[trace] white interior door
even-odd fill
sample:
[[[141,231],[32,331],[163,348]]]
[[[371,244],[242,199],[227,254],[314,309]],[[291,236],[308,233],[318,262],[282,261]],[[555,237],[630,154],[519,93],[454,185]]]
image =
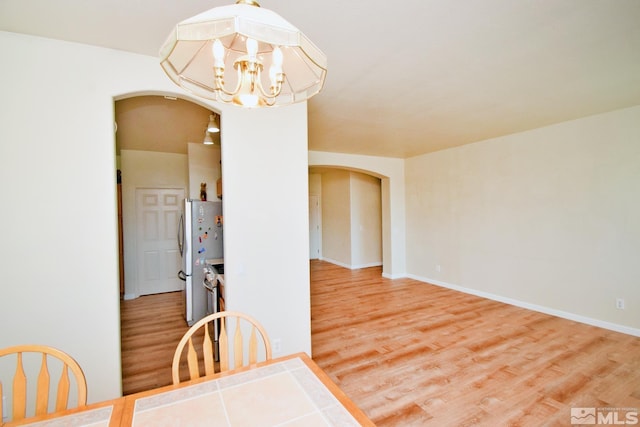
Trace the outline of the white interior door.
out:
[[[181,267],[182,262],[177,243],[177,229],[180,216],[183,208],[184,189],[136,189],[136,238],[138,290],[140,295],[145,295],[182,290],[183,282],[176,276]]]
[[[320,256],[320,216],[319,197],[316,195],[309,195],[309,253],[310,259],[318,259]]]

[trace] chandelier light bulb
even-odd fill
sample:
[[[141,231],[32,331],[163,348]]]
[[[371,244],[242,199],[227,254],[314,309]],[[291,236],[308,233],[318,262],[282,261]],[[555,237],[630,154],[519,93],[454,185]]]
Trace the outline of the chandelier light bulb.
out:
[[[279,47],[275,47],[273,51],[272,56],[273,65],[277,67],[282,68],[283,60],[283,55],[282,51]]]
[[[213,53],[214,61],[214,66],[217,67],[224,68],[224,47],[222,43],[221,43],[219,39],[216,39],[213,43],[212,49]]]
[[[247,38],[246,45],[247,51],[250,61],[255,61],[257,56],[258,47],[258,43],[255,39]]]
[[[282,83],[284,82],[284,75],[282,67],[283,61],[283,55],[282,51],[279,47],[275,47],[272,53],[272,64],[269,70],[269,75],[271,83],[271,94],[275,95],[280,92]]]
[[[275,86],[277,82],[278,67],[274,65],[272,65],[269,70],[269,75],[272,87],[276,87]]]

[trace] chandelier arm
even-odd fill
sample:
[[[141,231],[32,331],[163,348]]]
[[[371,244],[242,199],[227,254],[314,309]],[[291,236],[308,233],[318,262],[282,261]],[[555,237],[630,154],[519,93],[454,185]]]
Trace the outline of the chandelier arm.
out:
[[[242,82],[242,74],[240,69],[238,68],[237,72],[238,76],[238,82],[234,90],[230,91],[225,88],[224,81],[224,69],[222,69],[222,77],[215,77],[215,86],[214,90],[217,92],[223,93],[228,96],[232,97],[237,94],[241,86]]]
[[[263,86],[260,80],[257,84],[260,93],[266,98],[274,98],[278,96],[280,92],[281,88],[281,85],[279,85],[278,90],[274,93],[267,93],[263,87]]]
[[[229,91],[224,87],[224,83],[220,84],[221,83],[216,82],[216,86],[214,90],[217,92],[222,93],[226,95],[231,96],[235,95],[236,92],[237,94],[237,87],[235,91]]]
[[[263,87],[262,83],[261,74],[259,70],[257,71],[255,78],[255,86],[257,86],[258,90],[264,98],[270,98],[273,96],[272,95],[266,92]]]
[[[217,97],[223,102],[227,103],[231,103],[233,99],[233,97],[224,92],[218,91],[216,91]]]
[[[258,88],[261,94],[266,98],[274,98],[275,103],[275,98],[279,95],[282,89],[282,83],[284,82],[285,74],[280,72],[276,83],[275,90],[270,90],[269,93],[266,92],[262,84],[261,73],[258,71],[256,78]],[[272,85],[270,88],[271,89],[275,88]]]
[[[285,80],[285,76],[283,72],[276,82],[275,90],[272,86],[271,88],[273,92],[272,96],[276,97],[279,96],[282,90],[283,84]]]

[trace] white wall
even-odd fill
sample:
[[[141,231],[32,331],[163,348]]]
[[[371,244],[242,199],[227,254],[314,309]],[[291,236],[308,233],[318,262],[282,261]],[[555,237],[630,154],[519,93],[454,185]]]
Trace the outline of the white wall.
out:
[[[640,106],[638,106],[412,158],[406,161],[407,219],[407,270],[410,276],[572,318],[637,334],[640,327],[640,176]],[[615,298],[626,299],[626,310],[616,310]]]
[[[381,201],[381,182],[378,178],[360,173],[350,172],[351,212],[351,228],[352,268],[361,268],[382,265],[382,224]]]
[[[163,74],[157,58],[9,33],[0,32],[0,47],[4,65],[0,69],[3,92],[0,133],[0,169],[5,207],[0,214],[2,289],[0,297],[0,324],[5,325],[0,336],[0,347],[29,342],[54,345],[74,355],[87,375],[90,402],[117,397],[121,392],[120,374],[119,295],[114,137],[114,99],[139,94],[170,94],[192,100]],[[263,111],[247,111],[231,106],[202,102],[222,114],[228,145],[222,140],[223,173],[230,172],[225,184],[226,241],[237,238],[237,243],[225,246],[230,269],[225,271],[229,287],[238,286],[238,291],[230,291],[230,306],[258,317],[272,336],[283,338],[283,352],[311,351],[310,338],[308,241],[306,104]],[[278,275],[268,275],[279,266]]]
[[[311,354],[308,207],[307,122],[306,102],[283,108],[253,110],[229,109],[222,116],[223,209],[224,213],[226,302],[228,309],[246,312],[262,321],[272,340],[281,340],[282,354],[304,351]],[[274,351],[274,356],[281,355]]]
[[[323,195],[321,208],[323,229],[322,234],[323,259],[345,267],[350,267],[352,263],[351,228],[351,208],[350,171],[336,170],[322,174],[322,183]]]
[[[138,227],[136,220],[136,188],[183,188],[187,194],[188,182],[188,164],[187,155],[172,153],[163,153],[134,150],[121,150],[122,191],[123,213],[123,232],[125,283],[124,299],[131,299],[139,296],[138,279],[138,265],[136,244],[136,231]]]

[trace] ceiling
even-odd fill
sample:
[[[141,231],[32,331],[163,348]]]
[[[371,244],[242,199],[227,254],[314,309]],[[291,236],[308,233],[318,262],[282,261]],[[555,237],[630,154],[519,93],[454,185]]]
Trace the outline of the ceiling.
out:
[[[309,101],[309,149],[403,158],[595,114],[640,104],[640,0],[406,0],[402,2],[375,0],[326,0],[319,2],[292,0],[261,0],[262,6],[273,10],[302,30],[328,56],[329,70],[324,90]],[[0,29],[77,42],[155,56],[176,22],[213,7],[231,4],[234,0],[28,0],[0,0]]]
[[[188,150],[188,143],[203,143],[205,135],[205,131],[209,121],[209,116],[214,113],[201,106],[186,100],[160,96],[139,96],[115,101],[115,120],[117,125],[116,138],[116,151],[119,155],[121,149],[186,154]],[[220,148],[220,133],[210,133],[216,147]]]

